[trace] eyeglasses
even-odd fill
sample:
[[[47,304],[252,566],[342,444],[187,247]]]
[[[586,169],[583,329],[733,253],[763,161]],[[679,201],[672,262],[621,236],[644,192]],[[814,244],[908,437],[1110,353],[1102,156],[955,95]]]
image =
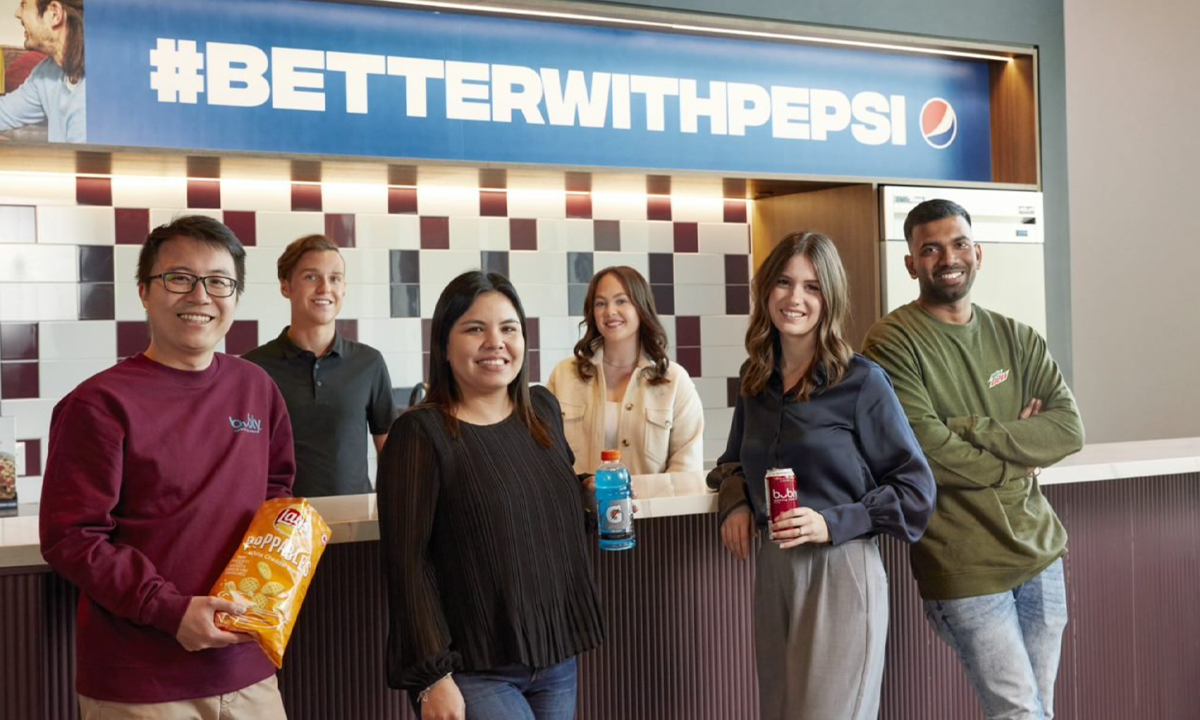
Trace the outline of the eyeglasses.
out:
[[[147,277],[146,280],[161,279],[166,291],[177,294],[189,294],[194,290],[198,282],[202,282],[205,289],[209,296],[219,298],[224,298],[232,296],[238,288],[238,282],[231,278],[217,275],[209,276],[198,276],[193,274],[177,272],[170,272]]]

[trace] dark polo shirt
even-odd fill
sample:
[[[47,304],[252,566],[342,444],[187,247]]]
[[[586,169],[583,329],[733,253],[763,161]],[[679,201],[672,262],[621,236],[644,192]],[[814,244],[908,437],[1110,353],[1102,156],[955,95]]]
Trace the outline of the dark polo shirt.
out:
[[[296,476],[293,492],[297,498],[373,492],[368,472],[368,434],[379,435],[387,433],[398,412],[393,400],[391,382],[384,359],[378,350],[336,334],[331,351],[321,359],[295,345],[288,337],[286,326],[279,337],[242,356],[263,368],[276,383],[287,405],[295,440]]]

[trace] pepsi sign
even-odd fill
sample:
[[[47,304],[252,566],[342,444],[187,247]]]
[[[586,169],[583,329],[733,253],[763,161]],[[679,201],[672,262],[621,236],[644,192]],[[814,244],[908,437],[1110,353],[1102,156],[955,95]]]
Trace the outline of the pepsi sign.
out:
[[[990,82],[987,62],[816,46],[416,10],[393,7],[298,0],[207,0],[203,3],[165,3],[148,0],[109,0],[88,7],[88,142],[107,145],[438,160],[462,162],[709,171],[732,174],[990,181]]]

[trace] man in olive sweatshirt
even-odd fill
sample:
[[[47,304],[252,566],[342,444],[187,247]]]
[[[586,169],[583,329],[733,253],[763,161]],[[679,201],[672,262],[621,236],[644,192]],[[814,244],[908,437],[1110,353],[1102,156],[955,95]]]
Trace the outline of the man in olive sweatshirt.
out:
[[[957,652],[989,719],[1050,720],[1053,716],[1053,694],[1067,615],[1062,563],[1067,539],[1065,530],[1038,486],[1037,472],[1082,448],[1084,432],[1076,403],[1042,337],[1030,327],[971,303],[970,291],[983,259],[983,248],[973,241],[969,214],[960,206],[947,200],[929,200],[912,209],[903,227],[910,251],[905,265],[920,287],[919,299],[885,316],[868,332],[863,353],[890,373],[896,393],[939,483],[936,510],[925,536],[911,551],[912,570],[925,603],[926,615],[940,637]]]

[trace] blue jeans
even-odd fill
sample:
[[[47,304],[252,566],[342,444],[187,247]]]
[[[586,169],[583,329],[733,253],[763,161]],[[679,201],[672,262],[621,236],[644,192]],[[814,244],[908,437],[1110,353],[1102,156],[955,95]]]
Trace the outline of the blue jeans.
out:
[[[1063,634],[1067,621],[1067,611],[1063,563],[1060,558],[1034,578],[1008,592],[946,601],[928,601],[924,603],[926,616],[940,637],[955,650],[980,699],[983,710],[989,720],[1052,720],[1054,686],[1058,670]]]
[[[523,665],[513,665],[476,672],[455,673],[454,679],[465,701],[466,720],[571,720],[575,717],[577,686],[577,661],[573,658],[548,668],[533,668]]]

